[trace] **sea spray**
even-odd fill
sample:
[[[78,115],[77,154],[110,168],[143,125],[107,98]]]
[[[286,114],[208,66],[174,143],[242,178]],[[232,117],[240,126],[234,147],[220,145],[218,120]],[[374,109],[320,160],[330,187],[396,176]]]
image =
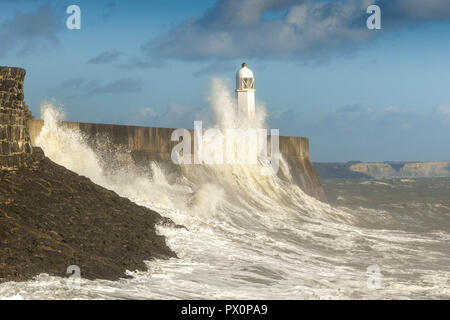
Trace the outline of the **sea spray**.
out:
[[[448,279],[449,273],[444,243],[450,241],[449,233],[415,233],[404,231],[385,213],[366,209],[354,210],[332,207],[308,196],[289,179],[289,167],[282,161],[280,168],[288,179],[281,179],[276,175],[260,175],[261,163],[252,166],[240,165],[219,165],[181,166],[177,179],[167,179],[167,173],[156,163],[148,164],[149,172],[146,176],[136,172],[139,168],[124,166],[112,171],[100,161],[102,155],[96,154],[84,136],[78,132],[61,125],[59,113],[45,103],[42,114],[45,124],[36,142],[51,159],[136,202],[157,210],[188,229],[177,229],[161,226],[158,230],[167,237],[168,244],[178,255],[178,259],[148,262],[149,272],[129,272],[134,278],[115,282],[83,280],[80,291],[67,291],[62,284],[63,279],[41,275],[35,281],[21,284],[0,284],[0,295],[12,297],[19,293],[22,297],[97,298],[261,299],[406,298],[434,298],[449,295],[447,284],[435,279]],[[221,81],[215,80],[209,101],[216,112],[216,128],[264,127],[265,117],[260,108],[252,121],[239,119],[230,92]],[[382,288],[375,290],[368,287],[367,269],[374,265],[380,266]],[[371,228],[366,227],[366,215],[372,215]],[[429,270],[430,263],[435,266],[433,271]]]
[[[80,174],[88,177],[98,184],[102,184],[103,180],[103,170],[99,164],[98,156],[87,145],[83,136],[80,131],[63,127],[59,124],[64,118],[64,114],[61,106],[57,106],[54,102],[46,101],[41,104],[41,116],[44,122],[43,126],[40,133],[36,138],[35,144],[41,147],[46,155],[48,157],[57,163]]]

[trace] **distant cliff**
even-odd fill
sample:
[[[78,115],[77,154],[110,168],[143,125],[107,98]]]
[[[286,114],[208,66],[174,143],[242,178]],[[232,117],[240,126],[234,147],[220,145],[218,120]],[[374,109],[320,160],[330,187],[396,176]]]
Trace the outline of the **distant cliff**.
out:
[[[372,178],[368,175],[350,170],[350,163],[339,163],[314,163],[314,166],[320,179],[369,179]]]
[[[351,171],[361,173],[377,179],[392,178],[417,178],[450,177],[450,162],[420,162],[406,163],[396,162],[394,163],[362,163],[354,164],[349,167]]]
[[[346,163],[314,163],[315,166],[320,179],[380,179],[403,178],[423,178],[446,177],[450,177],[450,162],[393,162],[373,163],[350,162]]]

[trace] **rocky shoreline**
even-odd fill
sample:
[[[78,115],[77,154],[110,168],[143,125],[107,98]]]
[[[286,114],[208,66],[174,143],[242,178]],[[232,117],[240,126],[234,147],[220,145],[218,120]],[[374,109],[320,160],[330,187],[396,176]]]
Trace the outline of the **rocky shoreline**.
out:
[[[0,66],[0,281],[23,281],[28,280],[42,273],[59,276],[67,276],[68,266],[75,266],[79,267],[82,278],[115,280],[126,277],[125,271],[146,270],[146,265],[144,261],[156,258],[169,258],[177,256],[166,246],[164,237],[157,234],[156,225],[160,223],[173,224],[170,220],[162,217],[157,213],[130,201],[55,163],[46,157],[41,149],[32,147],[29,132],[29,124],[32,116],[24,100],[24,81],[26,73],[25,69]]]
[[[0,281],[26,281],[42,273],[58,276],[67,277],[67,268],[71,265],[80,266],[81,278],[115,280],[127,277],[125,271],[147,270],[145,261],[157,258],[168,259],[176,256],[166,244],[163,236],[156,234],[156,224],[173,224],[170,220],[147,208],[138,205],[106,189],[95,184],[90,180],[54,163],[39,152],[34,151],[33,155],[36,161],[25,167],[13,170],[0,170]]]

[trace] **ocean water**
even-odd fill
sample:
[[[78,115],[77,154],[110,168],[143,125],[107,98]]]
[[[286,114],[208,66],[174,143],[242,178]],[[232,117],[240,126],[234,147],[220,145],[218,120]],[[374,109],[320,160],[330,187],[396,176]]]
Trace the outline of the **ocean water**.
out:
[[[147,272],[127,272],[132,278],[118,281],[82,280],[79,288],[68,288],[67,279],[41,274],[31,281],[20,283],[11,282],[0,284],[0,297],[8,299],[435,299],[450,298],[450,227],[449,180],[343,181],[325,181],[324,185],[331,204],[322,203],[308,196],[289,179],[281,180],[275,175],[261,175],[261,163],[257,165],[219,165],[183,166],[179,176],[167,171],[157,163],[151,163],[143,175],[125,156],[119,167],[109,168],[99,153],[91,148],[81,133],[59,126],[60,111],[51,104],[44,104],[42,114],[45,124],[37,143],[52,160],[137,203],[155,210],[188,228],[181,229],[159,226],[158,231],[166,237],[168,245],[177,253],[178,259],[148,261]],[[216,114],[216,128],[247,127],[264,128],[264,112],[259,112],[259,117],[250,122],[243,122],[236,116],[233,100],[228,90],[219,80],[212,85],[211,105]],[[289,178],[289,168],[282,159],[280,168]]]

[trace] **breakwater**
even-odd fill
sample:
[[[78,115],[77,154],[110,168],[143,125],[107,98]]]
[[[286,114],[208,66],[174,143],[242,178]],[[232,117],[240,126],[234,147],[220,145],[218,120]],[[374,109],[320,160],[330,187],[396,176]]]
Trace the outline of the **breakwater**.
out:
[[[171,141],[171,135],[175,129],[168,128],[148,127],[72,122],[63,122],[62,125],[75,130],[79,130],[82,134],[86,136],[88,141],[94,141],[100,139],[106,140],[115,148],[129,151],[133,159],[136,163],[145,165],[153,161],[164,164],[166,166],[174,166],[173,170],[177,170],[171,160],[171,155],[172,149],[180,142],[176,141]],[[297,137],[280,136],[279,143],[280,152],[290,167],[290,172],[293,179],[298,186],[307,194],[325,202],[325,195],[314,167],[309,156],[309,138]],[[30,120],[30,135],[32,143],[39,134],[44,124],[42,120]]]

